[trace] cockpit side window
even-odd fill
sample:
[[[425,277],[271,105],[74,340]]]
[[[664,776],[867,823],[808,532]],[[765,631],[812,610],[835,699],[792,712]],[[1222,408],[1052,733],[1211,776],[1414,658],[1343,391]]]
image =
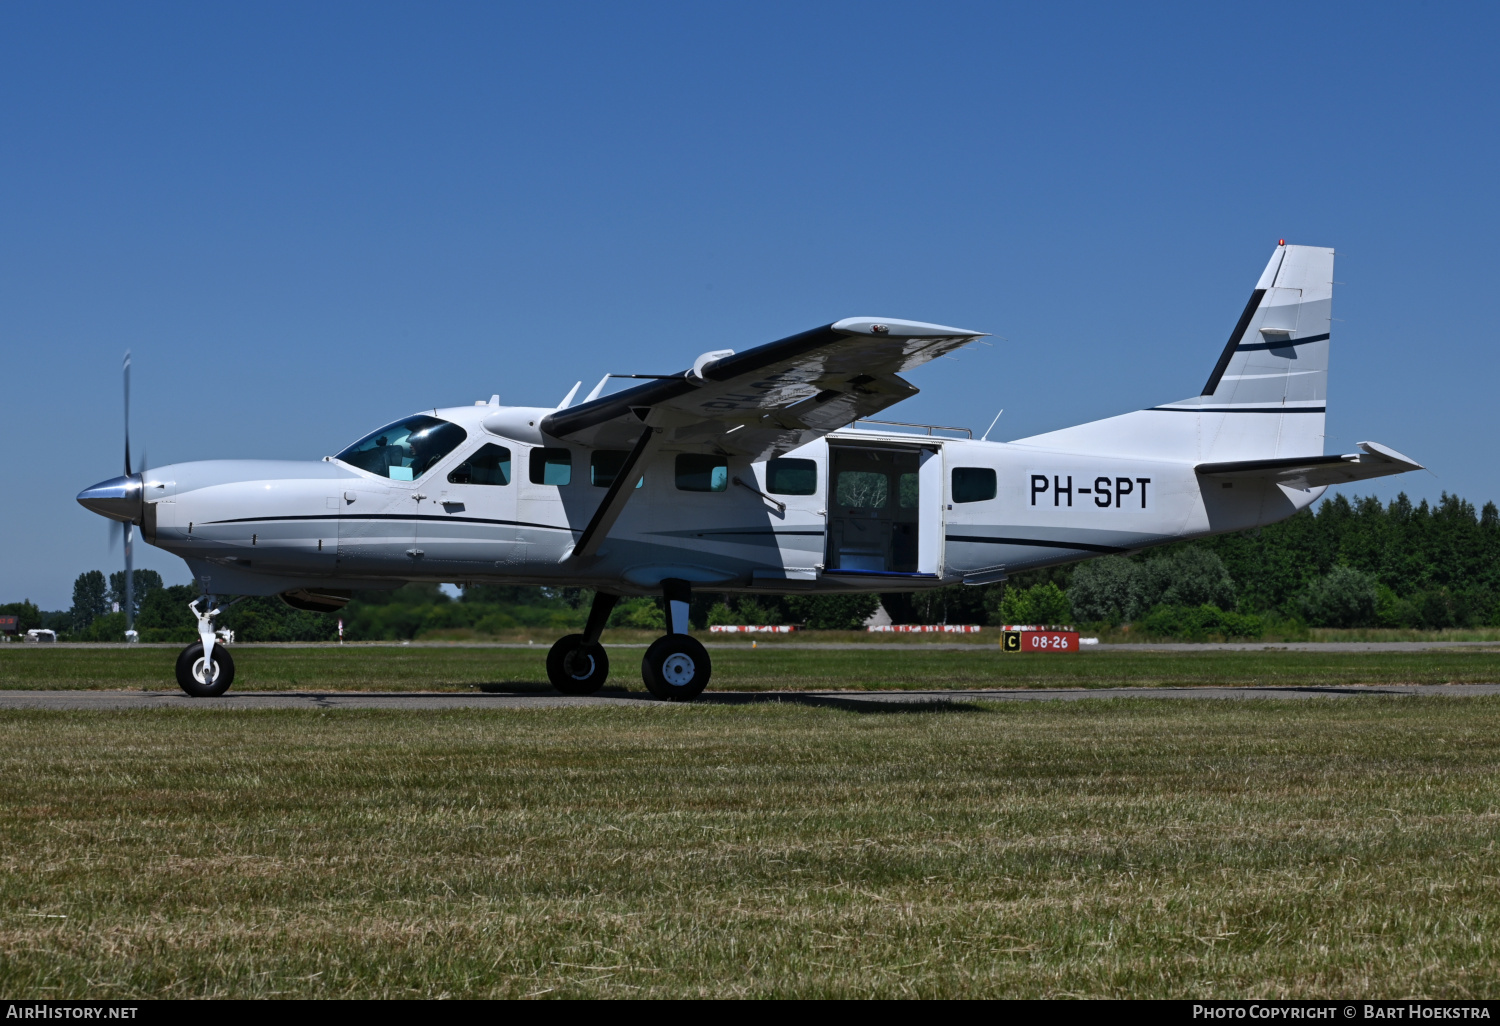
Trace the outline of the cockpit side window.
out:
[[[396,481],[415,481],[467,439],[467,432],[458,425],[426,415],[418,415],[389,425],[365,437],[339,453],[335,458],[354,467]]]
[[[510,484],[511,464],[511,452],[508,448],[489,442],[473,453],[448,474],[449,483],[504,486]]]

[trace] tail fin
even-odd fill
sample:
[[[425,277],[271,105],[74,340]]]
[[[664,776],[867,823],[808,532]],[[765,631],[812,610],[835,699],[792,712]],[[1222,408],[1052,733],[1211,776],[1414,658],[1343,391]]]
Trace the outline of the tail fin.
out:
[[[1281,244],[1277,247],[1199,396],[1125,415],[1019,440],[1015,444],[1041,448],[1204,461],[1223,461],[1317,455],[1323,451],[1332,296],[1333,249]]]

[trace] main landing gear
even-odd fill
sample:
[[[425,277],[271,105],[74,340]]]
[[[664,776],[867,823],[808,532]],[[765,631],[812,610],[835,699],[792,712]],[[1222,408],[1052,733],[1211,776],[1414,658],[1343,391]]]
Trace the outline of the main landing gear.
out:
[[[667,701],[689,701],[701,694],[711,678],[711,661],[704,646],[688,634],[691,594],[689,582],[667,579],[663,584],[670,632],[649,647],[642,661],[642,676],[647,688],[656,699]],[[573,695],[591,694],[603,686],[609,671],[608,657],[599,639],[619,596],[598,592],[595,597],[584,633],[565,636],[554,644],[547,657],[548,680],[562,693]]]
[[[233,659],[225,645],[217,643],[212,619],[222,612],[222,608],[214,604],[211,595],[190,603],[189,607],[197,618],[200,640],[190,645],[181,652],[176,663],[176,678],[183,691],[191,697],[216,697],[225,693],[233,682],[235,671]],[[200,612],[199,601],[205,601],[210,608]]]
[[[599,640],[609,616],[619,599],[618,595],[596,592],[584,633],[567,635],[557,641],[548,653],[546,664],[549,680],[557,690],[567,695],[585,695],[593,693],[603,686],[609,674],[609,659]]]
[[[669,634],[652,643],[642,660],[642,675],[647,688],[656,698],[665,701],[688,701],[694,699],[707,687],[711,674],[711,662],[704,646],[688,634],[691,593],[688,581],[667,580],[662,583],[667,607]]]

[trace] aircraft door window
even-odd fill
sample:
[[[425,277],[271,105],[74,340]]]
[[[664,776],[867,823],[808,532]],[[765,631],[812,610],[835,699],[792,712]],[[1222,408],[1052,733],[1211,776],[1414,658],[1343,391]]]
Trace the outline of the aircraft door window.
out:
[[[889,483],[887,474],[882,471],[865,471],[845,470],[837,475],[836,496],[837,505],[851,509],[884,509],[889,500]]]
[[[389,425],[361,439],[338,454],[335,459],[357,468],[395,481],[415,481],[467,439],[467,432],[458,425],[429,416],[419,415]]]
[[[569,485],[571,478],[571,452],[565,448],[535,448],[530,451],[529,478],[532,483],[559,486]]]
[[[767,461],[766,474],[767,489],[769,493],[783,495],[815,495],[817,490],[817,464],[814,460],[797,458],[778,458]]]
[[[728,458],[712,455],[684,453],[676,456],[675,467],[676,487],[680,490],[702,492],[725,492],[728,482]]]
[[[593,486],[606,488],[612,485],[629,455],[627,450],[595,450],[590,456],[590,481]],[[635,488],[642,488],[644,481],[643,475],[636,483]]]
[[[975,468],[957,467],[952,470],[952,497],[954,503],[962,503],[991,500],[997,496],[997,483],[996,470],[989,468]]]
[[[492,485],[503,486],[510,484],[511,464],[511,452],[508,448],[492,443],[488,443],[472,454],[448,475],[448,482],[458,484]]]

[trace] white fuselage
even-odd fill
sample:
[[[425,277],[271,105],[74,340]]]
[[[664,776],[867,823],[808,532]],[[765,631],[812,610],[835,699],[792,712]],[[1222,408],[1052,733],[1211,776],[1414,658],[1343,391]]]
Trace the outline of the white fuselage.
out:
[[[677,453],[667,446],[643,463],[642,480],[595,554],[571,559],[569,555],[608,489],[592,482],[591,450],[550,439],[507,437],[482,426],[494,407],[476,406],[434,411],[467,431],[467,440],[415,480],[395,480],[337,462],[213,461],[158,467],[146,479],[143,534],[150,543],[185,558],[203,586],[217,594],[270,594],[304,587],[387,587],[403,581],[498,582],[596,587],[626,593],[654,593],[666,578],[719,590],[905,591],[961,581],[984,583],[1014,572],[1280,521],[1322,494],[1252,480],[1227,484],[1201,479],[1192,462],[1072,453],[1022,445],[858,429],[838,431],[786,455],[817,465],[811,494],[773,493],[766,463],[730,462],[722,491],[679,489]],[[502,485],[449,480],[460,464],[486,443],[509,451],[509,482]],[[570,452],[571,470],[542,473],[566,484],[533,481],[531,451],[543,447]]]

